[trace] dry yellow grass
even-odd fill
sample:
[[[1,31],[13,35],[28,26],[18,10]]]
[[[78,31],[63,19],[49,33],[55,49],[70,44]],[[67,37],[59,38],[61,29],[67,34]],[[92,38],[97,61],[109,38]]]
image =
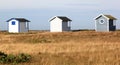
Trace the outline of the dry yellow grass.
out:
[[[120,37],[120,31],[112,32],[103,32],[85,31],[82,31],[78,32],[70,32],[56,33],[42,32],[38,32],[14,34],[4,33],[0,33],[0,51],[10,54],[27,53],[31,55],[32,55],[32,57],[31,61],[27,63],[22,63],[17,65],[120,65]],[[5,64],[8,65],[10,64]]]

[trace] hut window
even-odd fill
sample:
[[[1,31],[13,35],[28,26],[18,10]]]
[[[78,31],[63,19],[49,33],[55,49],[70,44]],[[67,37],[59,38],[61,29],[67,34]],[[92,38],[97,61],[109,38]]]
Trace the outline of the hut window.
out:
[[[15,21],[12,21],[12,25],[15,25]]]
[[[102,18],[99,22],[100,24],[104,24],[104,20]]]

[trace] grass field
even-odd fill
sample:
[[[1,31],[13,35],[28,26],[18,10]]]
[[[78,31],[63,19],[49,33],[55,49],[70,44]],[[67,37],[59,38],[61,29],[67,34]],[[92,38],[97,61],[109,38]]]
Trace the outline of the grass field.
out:
[[[25,53],[29,54],[33,57],[32,58],[30,62],[17,64],[18,65],[120,65],[120,31],[112,32],[104,32],[86,31],[79,31],[77,32],[67,32],[59,33],[41,32],[32,32],[26,33],[12,34],[5,32],[0,32],[0,51],[2,51],[8,54],[12,54]],[[0,64],[3,65],[12,65],[10,64]]]

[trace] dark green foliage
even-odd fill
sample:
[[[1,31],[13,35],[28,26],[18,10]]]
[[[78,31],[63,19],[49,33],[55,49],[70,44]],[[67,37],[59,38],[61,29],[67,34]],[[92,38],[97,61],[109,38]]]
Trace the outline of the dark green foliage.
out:
[[[8,63],[6,62],[11,63],[15,61],[15,59],[14,61],[15,57],[15,56],[11,54],[9,55],[7,55],[4,59],[6,60],[4,62]]]
[[[6,54],[2,52],[0,52],[0,63],[4,63],[2,62],[6,61],[7,54]]]
[[[16,62],[20,63],[21,62],[26,62],[30,60],[31,56],[26,54],[21,53],[21,55],[20,53],[17,57],[16,55]]]
[[[16,55],[17,56],[10,54],[8,55],[2,52],[0,52],[0,63],[20,63],[29,61],[31,58],[31,56],[23,53]]]

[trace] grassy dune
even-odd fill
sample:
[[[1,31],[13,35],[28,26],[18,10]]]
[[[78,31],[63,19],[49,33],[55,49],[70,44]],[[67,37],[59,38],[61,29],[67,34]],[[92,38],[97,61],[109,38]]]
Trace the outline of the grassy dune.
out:
[[[0,32],[0,51],[10,54],[27,53],[33,56],[30,62],[26,63],[21,63],[17,65],[120,65],[120,31],[112,32],[104,32],[86,31],[80,31],[78,32],[67,32],[59,33],[41,32],[34,32],[15,34],[11,34],[4,32]],[[10,64],[2,64],[5,65],[12,65]]]

